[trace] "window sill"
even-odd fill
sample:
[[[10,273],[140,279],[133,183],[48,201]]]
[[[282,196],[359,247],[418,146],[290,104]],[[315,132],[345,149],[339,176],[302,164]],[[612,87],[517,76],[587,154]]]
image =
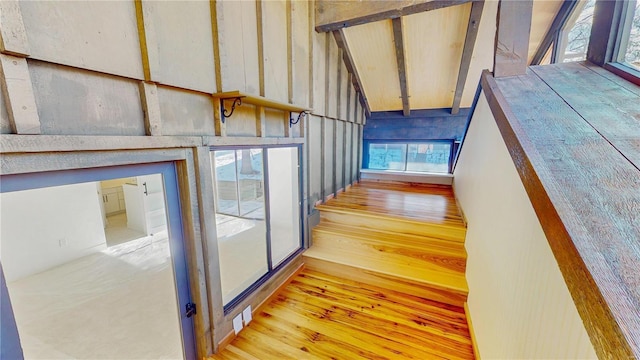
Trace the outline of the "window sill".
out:
[[[374,180],[396,181],[431,184],[442,185],[451,185],[453,180],[453,174],[437,173],[429,173],[405,171],[387,170],[383,170],[361,169],[361,179]]]

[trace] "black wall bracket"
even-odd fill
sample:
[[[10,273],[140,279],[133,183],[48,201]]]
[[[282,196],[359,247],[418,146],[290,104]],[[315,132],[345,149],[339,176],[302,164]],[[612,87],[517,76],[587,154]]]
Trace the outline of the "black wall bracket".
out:
[[[225,101],[225,100],[229,100],[232,98],[226,99],[221,99],[221,122],[224,123],[226,118],[231,116],[235,110],[236,106],[238,106],[242,105],[242,98],[240,97],[235,97],[237,98],[233,98],[233,102],[231,108],[227,113],[227,111],[224,105]]]
[[[291,117],[291,112],[290,115],[290,119],[289,124],[290,128],[294,125],[299,123],[300,119],[307,115],[308,112],[306,111],[301,111],[298,115],[296,120],[294,121],[293,117]]]

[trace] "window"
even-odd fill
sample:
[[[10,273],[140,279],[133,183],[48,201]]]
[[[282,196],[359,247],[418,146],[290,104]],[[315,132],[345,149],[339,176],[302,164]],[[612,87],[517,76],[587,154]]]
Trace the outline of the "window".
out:
[[[634,68],[640,71],[640,0],[628,2],[627,8],[623,13],[623,17],[621,26],[622,32],[619,45],[620,49],[620,54],[618,61]]]
[[[564,27],[560,34],[558,41],[558,45],[556,58],[556,62],[563,62],[584,61],[586,57],[590,36],[593,19],[595,0],[584,0],[579,2],[572,14],[568,19]]]
[[[229,311],[237,304],[265,281],[277,270],[301,250],[301,220],[299,147],[268,147],[246,147],[230,149],[214,149],[211,154],[214,181],[215,207],[222,293],[225,312]]]
[[[418,172],[437,173],[447,173],[451,172],[451,164],[453,144],[453,140],[427,140],[423,141],[404,141],[400,142],[388,141],[371,141],[365,142],[365,168],[379,170],[388,170]]]

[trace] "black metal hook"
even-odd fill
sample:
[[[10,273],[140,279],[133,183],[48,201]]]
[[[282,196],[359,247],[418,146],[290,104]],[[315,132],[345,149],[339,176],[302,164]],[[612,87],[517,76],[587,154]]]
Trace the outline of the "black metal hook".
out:
[[[224,101],[227,99],[221,99],[222,116],[221,120],[223,124],[224,123],[226,118],[231,116],[235,110],[236,106],[238,106],[242,105],[242,101],[241,97],[235,97],[232,106],[229,112],[227,114],[227,111],[224,106]]]
[[[290,115],[290,124],[289,122],[290,127],[290,129],[293,125],[298,124],[302,117],[306,116],[307,112],[305,111],[301,111],[297,117],[298,118],[294,121],[292,117]]]

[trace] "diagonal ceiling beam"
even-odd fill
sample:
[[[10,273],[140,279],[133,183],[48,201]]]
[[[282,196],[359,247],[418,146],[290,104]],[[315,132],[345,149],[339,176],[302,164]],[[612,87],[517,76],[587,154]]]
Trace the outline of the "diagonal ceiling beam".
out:
[[[354,86],[356,91],[360,93],[360,100],[367,113],[370,114],[370,107],[367,100],[361,80],[356,67],[351,53],[345,38],[344,33],[342,29],[333,31],[333,35],[339,48],[342,49],[343,55],[343,60],[347,69],[352,76]]]
[[[535,54],[531,62],[531,65],[538,65],[543,59],[552,43],[557,40],[557,36],[559,32],[564,26],[567,21],[578,4],[578,0],[568,0],[563,2],[557,14],[540,44],[537,49]]]
[[[403,107],[403,116],[410,116],[410,111],[408,91],[408,87],[406,65],[405,53],[403,37],[402,18],[394,18],[392,21],[395,46],[395,50],[397,63],[399,80]]]
[[[529,0],[507,1],[501,0],[498,4],[496,40],[495,38],[493,73],[495,78],[502,77],[524,75],[528,66],[528,50],[532,16],[533,0]]]
[[[327,32],[337,30],[343,28],[387,19],[391,19],[426,11],[428,11],[470,2],[471,0],[364,0],[357,1],[343,0],[318,0],[316,3],[315,16],[317,32]]]
[[[474,1],[472,5],[465,40],[457,81],[455,89],[454,98],[451,111],[451,114],[456,115],[459,111],[460,105],[470,66],[482,14],[484,5],[484,0],[479,1]]]

